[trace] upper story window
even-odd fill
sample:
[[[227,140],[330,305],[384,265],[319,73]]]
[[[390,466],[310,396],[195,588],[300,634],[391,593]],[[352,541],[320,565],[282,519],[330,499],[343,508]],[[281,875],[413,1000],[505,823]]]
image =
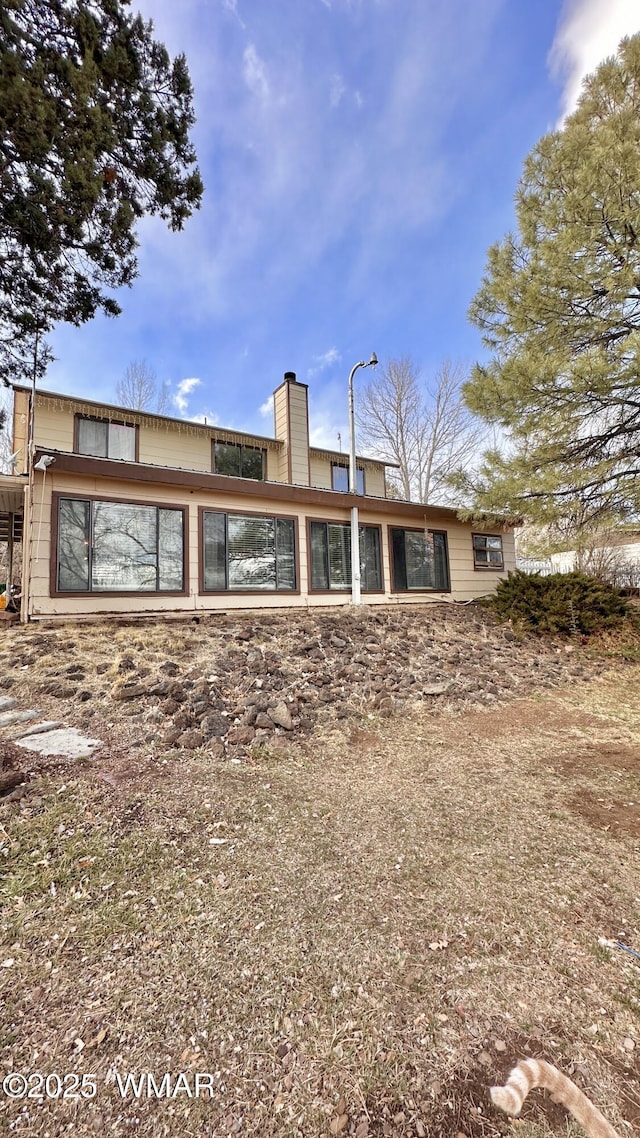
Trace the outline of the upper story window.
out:
[[[504,559],[502,539],[501,535],[481,534],[473,534],[474,569],[496,569],[500,570],[504,568]]]
[[[213,469],[215,473],[225,475],[257,480],[265,480],[266,456],[264,450],[258,447],[221,441],[214,441],[213,446]]]
[[[76,420],[76,452],[84,455],[136,462],[137,440],[137,427],[133,424],[117,421],[87,417],[77,415]]]
[[[332,475],[332,489],[338,491],[349,492],[349,466],[341,463],[332,463],[331,467]],[[365,491],[364,469],[361,467],[357,467],[356,474],[356,483],[357,493],[364,495]]]

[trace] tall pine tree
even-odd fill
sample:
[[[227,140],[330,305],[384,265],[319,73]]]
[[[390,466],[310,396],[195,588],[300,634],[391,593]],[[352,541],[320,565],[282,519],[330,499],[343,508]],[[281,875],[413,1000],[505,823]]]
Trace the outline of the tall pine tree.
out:
[[[577,109],[558,130],[543,137],[526,160],[516,199],[518,229],[489,250],[486,274],[469,312],[492,354],[489,363],[476,366],[464,391],[469,408],[488,421],[502,427],[510,441],[504,452],[489,454],[477,489],[476,507],[524,513],[538,521],[551,521],[574,513],[588,520],[637,517],[640,502],[640,34],[622,41],[617,53],[585,80]]]
[[[203,188],[189,136],[194,120],[191,83],[183,55],[172,61],[163,45],[153,39],[153,26],[129,11],[129,0],[0,0],[0,373],[5,379],[32,372],[34,345],[59,320],[81,325],[99,310],[114,316],[121,310],[109,290],[131,283],[137,273],[135,223],[146,214],[157,214],[178,230],[200,202]]]

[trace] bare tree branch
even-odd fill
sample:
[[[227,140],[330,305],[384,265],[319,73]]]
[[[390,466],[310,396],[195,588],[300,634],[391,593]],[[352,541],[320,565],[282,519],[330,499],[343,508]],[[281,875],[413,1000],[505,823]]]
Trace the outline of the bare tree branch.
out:
[[[466,377],[461,366],[445,360],[428,385],[421,383],[420,371],[408,356],[390,360],[370,384],[359,391],[357,402],[357,421],[362,442],[379,456],[399,466],[398,472],[390,471],[389,478],[404,499],[425,502],[443,501],[451,497],[447,479],[453,470],[467,470],[477,462],[487,441],[486,429],[466,408],[461,397],[461,386]]]
[[[160,384],[153,368],[144,360],[133,360],[127,367],[123,376],[118,382],[116,388],[116,397],[118,404],[124,407],[136,410],[146,410],[163,415],[168,411],[170,403],[168,390],[169,386],[168,382]]]
[[[5,473],[12,473],[11,465],[9,461],[11,454],[11,440],[10,433],[12,429],[11,425],[12,421],[12,398],[9,390],[0,385],[0,472]]]

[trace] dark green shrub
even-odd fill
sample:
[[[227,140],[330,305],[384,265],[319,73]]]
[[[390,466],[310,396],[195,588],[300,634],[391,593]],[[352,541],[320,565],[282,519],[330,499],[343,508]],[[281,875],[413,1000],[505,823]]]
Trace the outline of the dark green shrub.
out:
[[[499,582],[495,593],[486,603],[503,620],[509,619],[516,625],[542,633],[591,634],[605,629],[618,628],[629,615],[629,608],[617,590],[593,578],[577,572],[545,576],[517,571],[508,573],[508,578]]]

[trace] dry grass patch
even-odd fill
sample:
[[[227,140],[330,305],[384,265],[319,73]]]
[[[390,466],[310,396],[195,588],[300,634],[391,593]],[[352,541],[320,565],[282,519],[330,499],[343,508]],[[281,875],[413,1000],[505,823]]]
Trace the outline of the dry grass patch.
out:
[[[349,720],[296,743],[254,747],[243,764],[223,763],[204,751],[168,754],[131,738],[140,729],[125,716],[108,729],[109,748],[79,768],[49,771],[22,803],[0,807],[3,905],[0,982],[5,1008],[2,1043],[5,1070],[96,1072],[99,1092],[92,1101],[0,1102],[5,1125],[36,1138],[64,1133],[216,1138],[229,1134],[314,1138],[330,1134],[491,1137],[510,1134],[513,1126],[490,1103],[486,1091],[522,1055],[540,1055],[563,1066],[630,1138],[640,1115],[640,962],[598,938],[640,946],[637,832],[627,826],[605,830],[575,806],[592,800],[614,805],[616,815],[640,800],[638,668],[628,668],[589,684],[476,712],[408,710],[398,718]],[[115,1075],[211,1072],[214,1098],[121,1099]],[[516,1130],[524,1138],[572,1133],[562,1111],[537,1093]],[[115,630],[118,666],[131,652],[166,653],[166,629]],[[173,630],[172,657],[195,650],[190,629]],[[91,629],[74,632],[73,661],[91,650]]]

